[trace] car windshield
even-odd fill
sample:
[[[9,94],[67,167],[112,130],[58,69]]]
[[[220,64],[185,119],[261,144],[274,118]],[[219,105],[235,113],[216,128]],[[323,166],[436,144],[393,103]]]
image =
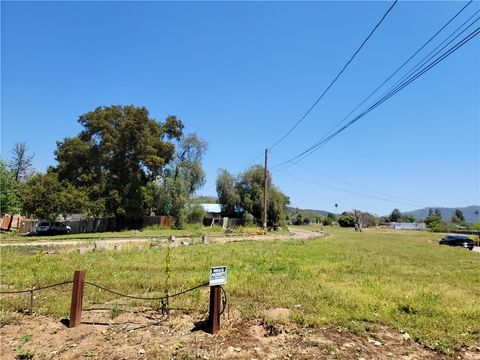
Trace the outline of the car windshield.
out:
[[[40,225],[38,226],[49,226],[49,222],[42,222],[38,224]]]
[[[467,240],[470,238],[463,236],[447,236],[446,235],[445,240]]]

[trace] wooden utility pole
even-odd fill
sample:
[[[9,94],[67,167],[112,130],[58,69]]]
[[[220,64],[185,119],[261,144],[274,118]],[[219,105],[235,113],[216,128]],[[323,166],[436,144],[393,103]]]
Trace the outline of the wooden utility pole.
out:
[[[264,177],[264,209],[263,228],[266,233],[267,229],[267,209],[268,203],[267,205],[268,195],[268,181],[267,183],[268,176],[267,167],[268,153],[268,149],[265,149],[265,158]]]

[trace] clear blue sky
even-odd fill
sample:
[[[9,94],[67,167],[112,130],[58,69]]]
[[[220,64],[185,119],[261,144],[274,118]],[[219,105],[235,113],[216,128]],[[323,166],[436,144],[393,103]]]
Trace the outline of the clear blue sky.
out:
[[[147,106],[153,118],[160,120],[173,113],[184,121],[187,132],[196,132],[210,144],[204,163],[208,181],[201,193],[215,196],[215,180],[219,167],[238,173],[254,161],[261,162],[264,149],[276,141],[312,104],[386,11],[391,2],[182,2],[178,3],[84,2],[1,2],[1,154],[6,159],[15,141],[26,141],[35,154],[34,165],[40,172],[55,164],[54,153],[57,141],[79,133],[78,116],[101,105],[128,104]],[[290,198],[293,206],[334,211],[336,202],[340,211],[356,208],[387,215],[395,206],[404,211],[426,206],[463,206],[480,203],[480,101],[479,42],[476,38],[396,96],[361,120],[300,164],[317,172],[295,167],[274,174],[274,181]],[[272,151],[270,163],[274,165],[308,147],[346,114],[463,6],[466,2],[414,2],[400,1],[337,83],[296,131]],[[322,176],[318,172],[361,187],[407,199],[410,204],[390,202],[373,197],[387,197]],[[439,38],[444,39],[453,29],[480,7],[477,1]]]

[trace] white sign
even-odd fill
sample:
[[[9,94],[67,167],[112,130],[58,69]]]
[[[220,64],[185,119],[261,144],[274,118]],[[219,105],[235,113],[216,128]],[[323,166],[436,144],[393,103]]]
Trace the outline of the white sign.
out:
[[[227,282],[227,267],[225,266],[221,266],[217,267],[213,267],[211,268],[210,277],[210,281],[209,285],[212,286],[220,285],[228,283]]]

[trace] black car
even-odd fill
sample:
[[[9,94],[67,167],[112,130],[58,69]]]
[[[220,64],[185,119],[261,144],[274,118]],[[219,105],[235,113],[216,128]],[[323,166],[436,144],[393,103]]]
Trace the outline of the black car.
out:
[[[467,248],[470,250],[473,250],[474,244],[473,240],[467,237],[468,236],[456,235],[448,235],[440,240],[439,244],[442,245],[457,246]]]

